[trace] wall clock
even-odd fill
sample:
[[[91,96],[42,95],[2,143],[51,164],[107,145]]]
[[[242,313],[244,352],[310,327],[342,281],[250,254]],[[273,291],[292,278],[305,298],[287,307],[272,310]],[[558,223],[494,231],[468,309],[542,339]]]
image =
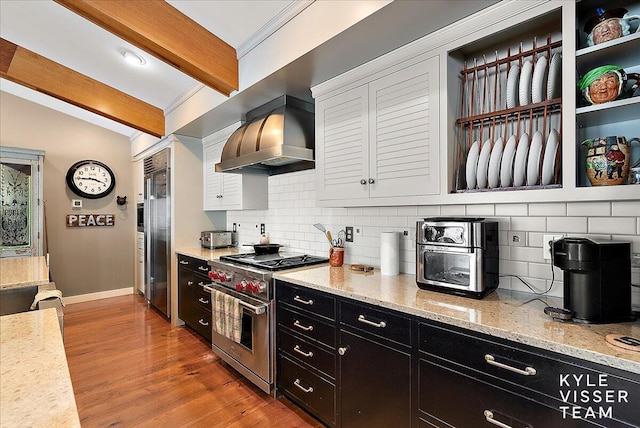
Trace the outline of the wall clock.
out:
[[[107,195],[115,188],[115,175],[108,166],[101,162],[93,160],[81,160],[72,165],[67,171],[66,182],[72,192],[79,196],[90,199],[97,199]]]

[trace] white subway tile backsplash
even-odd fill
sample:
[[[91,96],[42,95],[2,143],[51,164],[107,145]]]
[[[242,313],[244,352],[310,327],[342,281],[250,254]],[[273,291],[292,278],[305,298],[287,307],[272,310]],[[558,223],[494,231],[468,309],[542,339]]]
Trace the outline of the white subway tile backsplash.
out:
[[[518,231],[546,231],[546,217],[512,217],[510,221],[511,223],[511,230]]]
[[[628,217],[633,216],[640,216],[640,196],[639,197],[638,200],[630,201],[614,201],[611,203],[612,207],[612,216],[624,216]],[[639,196],[640,195],[640,187],[638,191]]]
[[[546,231],[550,232],[569,233],[588,233],[587,224],[587,217],[547,217],[547,226]]]
[[[611,216],[611,206],[610,202],[579,202],[575,203],[567,203],[567,216]]]
[[[606,233],[626,235],[636,234],[637,224],[637,219],[629,217],[599,218],[595,217],[593,218],[588,218],[588,229],[589,233]]]
[[[466,215],[471,216],[493,216],[495,213],[495,209],[493,204],[481,204],[477,205],[473,205],[467,206],[466,211]]]
[[[566,203],[537,203],[533,204],[529,204],[529,215],[534,216],[563,216],[567,215],[566,207]]]
[[[500,216],[524,216],[528,215],[528,204],[499,204],[495,206],[495,215]]]
[[[259,224],[264,222],[271,242],[283,244],[289,251],[307,253],[327,257],[329,246],[325,236],[313,227],[313,223],[323,223],[336,237],[338,231],[346,226],[362,226],[362,236],[354,236],[354,242],[346,244],[345,263],[361,263],[380,266],[380,232],[395,231],[401,234],[400,251],[401,272],[415,274],[415,222],[427,217],[440,216],[479,216],[499,222],[500,288],[531,292],[519,279],[508,275],[517,275],[537,290],[544,291],[551,285],[551,263],[542,258],[542,242],[544,233],[558,233],[602,239],[614,239],[632,242],[632,252],[640,254],[640,201],[561,203],[530,203],[424,206],[331,208],[316,206],[315,175],[314,171],[303,171],[269,178],[269,210],[229,211],[227,215],[228,228],[237,223],[239,243],[257,242],[259,238]],[[509,246],[508,234],[511,230],[525,233],[526,245],[522,247]],[[554,268],[554,285],[549,295],[562,297],[562,270]],[[633,303],[640,308],[640,289],[633,288]],[[640,269],[633,269],[633,281],[640,282]],[[401,235],[406,229],[408,236]]]

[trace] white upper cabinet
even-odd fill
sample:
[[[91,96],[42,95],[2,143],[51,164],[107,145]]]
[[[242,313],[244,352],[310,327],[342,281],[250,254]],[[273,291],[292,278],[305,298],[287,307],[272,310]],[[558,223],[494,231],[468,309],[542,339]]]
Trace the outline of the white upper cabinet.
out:
[[[228,138],[240,124],[234,124],[203,139],[203,206],[205,211],[226,210],[261,209],[268,209],[268,176],[249,174],[219,173],[215,172],[215,164],[220,162],[222,150]]]
[[[317,197],[321,205],[360,206],[416,203],[416,198],[439,192],[438,149],[438,56],[414,64],[398,67],[395,71],[329,97],[318,99],[316,103],[316,145]]]

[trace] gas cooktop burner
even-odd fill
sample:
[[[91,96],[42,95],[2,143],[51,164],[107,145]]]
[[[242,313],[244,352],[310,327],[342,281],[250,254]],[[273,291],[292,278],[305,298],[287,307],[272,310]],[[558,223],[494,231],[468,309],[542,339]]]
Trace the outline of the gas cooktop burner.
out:
[[[231,263],[259,268],[271,271],[275,271],[326,263],[329,259],[308,255],[282,255],[278,254],[260,255],[253,253],[248,253],[244,254],[238,254],[223,256],[219,260]]]

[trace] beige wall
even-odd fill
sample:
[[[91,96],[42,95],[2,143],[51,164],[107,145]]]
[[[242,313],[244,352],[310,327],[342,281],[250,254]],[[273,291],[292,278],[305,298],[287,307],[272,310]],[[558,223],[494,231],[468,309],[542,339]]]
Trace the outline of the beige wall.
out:
[[[129,287],[133,287],[134,279],[135,199],[133,192],[130,141],[127,137],[0,91],[0,142],[1,146],[45,150],[43,187],[51,277],[67,297]],[[114,191],[106,197],[95,200],[83,199],[74,194],[67,188],[65,181],[66,172],[72,164],[83,159],[98,160],[108,165],[116,175],[116,186]],[[65,224],[66,214],[107,213],[116,215],[115,227],[67,228]],[[116,204],[116,195],[127,196],[129,202],[125,210],[120,210]],[[71,209],[71,199],[82,199],[83,209]]]

